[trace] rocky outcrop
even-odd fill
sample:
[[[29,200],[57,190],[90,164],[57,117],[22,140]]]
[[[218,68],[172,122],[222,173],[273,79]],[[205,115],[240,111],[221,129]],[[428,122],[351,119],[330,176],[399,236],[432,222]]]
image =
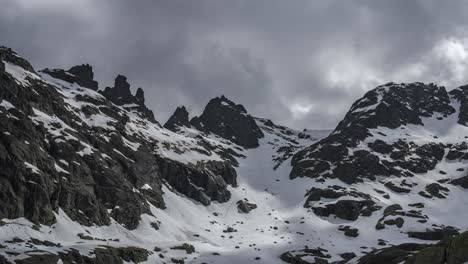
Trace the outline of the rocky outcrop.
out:
[[[240,200],[235,204],[237,204],[238,212],[246,214],[251,212],[253,210],[257,208],[257,205],[253,203],[251,203],[246,199],[242,200]]]
[[[172,131],[177,131],[179,126],[180,127],[190,127],[189,114],[186,109],[185,106],[179,106],[175,111],[170,117],[164,125],[164,128],[168,129]]]
[[[352,226],[340,226],[338,229],[338,230],[343,231],[345,236],[352,237],[358,237],[359,235],[359,229],[351,227]]]
[[[127,110],[134,111],[144,118],[145,118],[154,123],[156,123],[153,112],[145,106],[145,101],[144,92],[142,88],[138,88],[136,94],[132,95],[129,84],[126,77],[122,75],[118,75],[115,80],[114,87],[107,87],[102,91],[99,92],[110,101],[117,105],[122,106]]]
[[[57,69],[49,69],[47,68],[41,71],[42,72],[47,74],[55,78],[71,83],[76,83],[81,86],[97,91],[98,89],[98,82],[94,80],[94,73],[92,67],[88,64],[82,64],[84,65],[72,66],[69,70]]]
[[[221,96],[210,100],[203,112],[199,117],[194,117],[189,123],[200,131],[209,132],[218,135],[235,143],[246,148],[254,148],[259,145],[258,140],[264,136],[262,131],[257,125],[253,117],[248,114],[245,108],[241,105],[234,103],[225,97]]]
[[[291,251],[285,252],[281,254],[280,259],[287,263],[296,264],[312,264],[316,263],[325,264],[329,263],[327,259],[331,258],[331,255],[327,254],[328,250],[321,248],[310,248],[306,246],[303,250]]]

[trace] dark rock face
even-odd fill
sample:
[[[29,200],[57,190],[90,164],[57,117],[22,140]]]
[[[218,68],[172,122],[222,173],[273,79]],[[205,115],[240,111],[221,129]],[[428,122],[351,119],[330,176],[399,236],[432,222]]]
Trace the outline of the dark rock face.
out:
[[[128,110],[133,110],[137,112],[141,116],[145,118],[154,123],[156,123],[153,112],[147,108],[145,104],[144,91],[139,87],[134,97],[130,90],[130,85],[127,81],[126,77],[122,75],[118,75],[115,80],[114,87],[106,87],[104,90],[99,92],[110,101],[117,105],[122,106]]]
[[[237,176],[236,172],[229,162],[214,162],[202,164],[198,164],[197,166],[186,165],[173,160],[159,159],[160,172],[168,182],[172,186],[179,192],[183,193],[189,197],[205,205],[209,205],[212,200],[220,202],[225,202],[229,200],[232,194],[227,189],[228,184],[235,186],[237,186],[236,178]]]
[[[223,96],[210,99],[201,116],[193,118],[189,123],[202,132],[210,132],[232,141],[237,144],[246,148],[254,148],[258,146],[258,140],[264,136],[263,133],[257,125],[253,117],[249,115],[243,106],[234,103]]]
[[[184,126],[186,127],[190,127],[189,116],[189,114],[186,109],[185,106],[179,106],[175,111],[170,117],[164,125],[164,128],[166,128],[172,131],[177,131],[177,128],[180,127]]]
[[[88,64],[81,65],[75,66],[66,71],[61,69],[53,69],[51,70],[46,68],[40,72],[46,73],[55,78],[63,80],[70,83],[76,83],[83,87],[85,87],[97,91],[98,89],[98,82],[94,80],[94,75],[92,67]]]

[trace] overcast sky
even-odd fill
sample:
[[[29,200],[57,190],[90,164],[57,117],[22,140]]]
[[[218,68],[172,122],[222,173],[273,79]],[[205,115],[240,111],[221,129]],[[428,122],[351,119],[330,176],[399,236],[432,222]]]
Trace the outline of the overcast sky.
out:
[[[154,111],[157,119],[163,123],[178,105],[186,105],[192,116],[200,113],[209,99],[223,94],[237,103],[242,103],[252,115],[269,118],[278,123],[297,128],[333,128],[346,112],[353,102],[375,86],[391,81],[399,82],[420,81],[445,85],[450,89],[468,82],[468,34],[468,1],[451,1],[429,0],[424,1],[398,0],[338,1],[288,0],[22,0],[0,0],[0,45],[11,47],[29,60],[36,69],[48,68],[66,68],[83,63],[92,63],[101,89],[112,84],[116,74],[126,74],[134,92],[140,86],[146,91],[147,105]]]

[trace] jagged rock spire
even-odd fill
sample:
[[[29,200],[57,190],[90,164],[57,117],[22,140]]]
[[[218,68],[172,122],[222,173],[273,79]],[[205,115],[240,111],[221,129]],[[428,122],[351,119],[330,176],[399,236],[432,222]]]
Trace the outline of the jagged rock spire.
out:
[[[176,131],[178,127],[184,126],[186,127],[190,127],[189,116],[189,114],[186,109],[185,106],[179,106],[167,121],[164,125],[164,127],[170,130],[175,131]]]
[[[145,103],[145,97],[144,92],[142,88],[138,88],[135,95],[136,103],[139,105],[144,105]]]
[[[72,66],[69,70],[57,69],[49,69],[47,68],[41,71],[55,78],[71,83],[76,83],[83,87],[85,87],[97,91],[98,89],[98,82],[94,80],[94,74],[92,66],[88,64],[81,64],[83,65]]]
[[[127,81],[126,77],[122,75],[118,75],[115,79],[114,83],[114,87],[106,87],[104,91],[102,93],[106,98],[118,105],[130,104],[135,103],[135,99],[130,90],[130,85]]]
[[[90,88],[90,89],[94,90],[98,90],[98,82],[94,80],[94,74],[92,66],[88,64],[84,64],[76,66],[75,66],[69,69],[68,72],[78,77],[77,83],[84,87]]]
[[[100,92],[102,95],[112,102],[116,104],[124,107],[130,109],[135,110],[143,117],[149,120],[154,123],[156,123],[153,112],[145,106],[145,101],[144,92],[142,88],[138,88],[136,94],[132,95],[129,84],[126,77],[122,75],[118,75],[115,80],[114,87],[106,87],[105,90]]]
[[[190,122],[191,125],[202,131],[213,133],[230,140],[246,148],[253,148],[259,145],[258,140],[264,136],[261,130],[257,125],[253,117],[248,114],[244,106],[235,103],[223,96],[211,99],[200,116],[193,118]]]

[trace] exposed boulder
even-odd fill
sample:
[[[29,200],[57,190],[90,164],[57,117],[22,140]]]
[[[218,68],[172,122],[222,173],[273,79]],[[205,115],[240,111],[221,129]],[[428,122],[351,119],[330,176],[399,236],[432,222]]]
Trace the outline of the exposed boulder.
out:
[[[257,125],[253,117],[248,114],[246,110],[242,105],[234,103],[225,97],[221,96],[210,100],[202,113],[199,117],[194,117],[190,122],[191,125],[204,132],[210,132],[232,141],[241,146],[248,148],[254,148],[258,146],[258,140],[264,136],[262,131]]]
[[[257,208],[257,205],[253,203],[251,203],[246,199],[244,200],[239,200],[237,203],[238,212],[247,214],[248,213]]]
[[[16,264],[54,264],[58,263],[59,259],[60,259],[58,255],[53,254],[46,251],[30,251],[26,253],[28,257],[22,259],[16,260],[15,261]]]
[[[177,250],[184,250],[187,254],[191,254],[195,252],[195,247],[193,245],[186,243],[183,244],[179,246],[170,247],[172,248],[170,249]]]
[[[140,88],[137,89],[136,95],[132,95],[129,84],[126,77],[122,75],[118,75],[115,80],[114,87],[107,87],[102,91],[99,92],[109,100],[117,105],[122,106],[126,109],[135,111],[143,117],[154,123],[156,123],[153,112],[147,108],[145,104],[144,91]]]
[[[338,229],[338,230],[343,231],[345,236],[352,237],[358,237],[359,235],[359,229],[351,227],[352,226],[340,226]]]

